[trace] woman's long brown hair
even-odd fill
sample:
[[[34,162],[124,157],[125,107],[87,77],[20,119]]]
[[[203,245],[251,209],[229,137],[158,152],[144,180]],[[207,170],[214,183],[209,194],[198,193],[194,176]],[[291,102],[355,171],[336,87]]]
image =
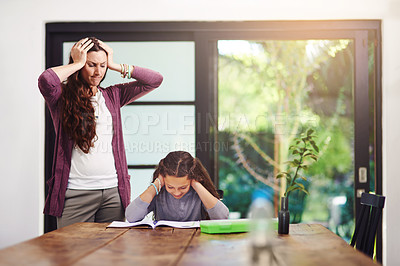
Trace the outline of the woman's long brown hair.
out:
[[[160,161],[156,169],[153,174],[153,182],[160,175],[164,177],[167,175],[177,177],[181,177],[188,176],[189,181],[193,179],[200,183],[214,196],[218,199],[220,198],[212,181],[207,171],[198,158],[193,158],[188,152],[182,151],[175,151],[169,153],[165,158]]]
[[[77,71],[67,78],[67,81],[62,86],[62,92],[60,104],[63,129],[66,133],[84,153],[89,153],[90,148],[94,146],[93,140],[96,136],[96,127],[94,109],[90,99],[93,95],[92,90],[87,82],[82,77],[80,73],[82,71]],[[107,52],[102,48],[101,48],[97,39],[93,37],[89,37],[95,45],[87,52],[98,51],[102,51]],[[69,63],[73,62],[72,57],[70,55]]]

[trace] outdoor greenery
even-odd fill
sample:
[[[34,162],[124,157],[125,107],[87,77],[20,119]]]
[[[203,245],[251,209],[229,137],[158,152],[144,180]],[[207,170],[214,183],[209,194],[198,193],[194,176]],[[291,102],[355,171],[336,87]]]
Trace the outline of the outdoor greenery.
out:
[[[289,147],[289,151],[293,158],[287,162],[289,166],[288,170],[280,172],[275,178],[286,178],[286,188],[284,194],[285,197],[289,197],[290,193],[294,191],[299,190],[309,195],[309,193],[303,184],[298,181],[298,177],[299,178],[307,182],[307,178],[301,173],[308,170],[310,160],[317,161],[319,149],[314,140],[315,136],[313,134],[315,130],[308,129],[306,133],[301,135],[300,137],[294,139],[294,144]]]
[[[307,41],[224,41],[219,43],[219,97],[218,140],[222,143],[227,143],[230,148],[219,151],[219,170],[220,188],[224,190],[224,199],[230,210],[240,212],[242,217],[246,217],[252,193],[256,189],[260,188],[269,191],[277,213],[278,207],[278,198],[286,192],[286,178],[274,178],[280,172],[288,172],[289,165],[285,164],[290,158],[290,144],[310,127],[318,136],[312,139],[319,148],[319,160],[303,173],[304,179],[296,180],[298,189],[291,192],[289,204],[292,222],[321,222],[343,237],[349,239],[353,225],[353,144],[354,140],[353,101],[353,42],[349,40],[311,40]],[[308,196],[299,190],[310,191]],[[231,48],[240,43],[240,49]]]

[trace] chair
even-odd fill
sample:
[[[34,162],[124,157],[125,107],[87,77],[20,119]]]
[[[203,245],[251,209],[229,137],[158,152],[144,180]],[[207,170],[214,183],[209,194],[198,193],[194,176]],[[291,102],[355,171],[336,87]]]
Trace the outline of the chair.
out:
[[[353,236],[351,242],[351,246],[355,247],[359,250],[367,255],[372,258],[373,257],[375,237],[377,232],[378,225],[381,219],[382,214],[382,210],[384,206],[385,201],[385,197],[377,195],[366,193],[362,193],[361,198],[361,203],[360,216],[357,222]]]
[[[224,191],[219,189],[217,189],[217,192],[220,198],[220,200],[222,200],[224,195]]]

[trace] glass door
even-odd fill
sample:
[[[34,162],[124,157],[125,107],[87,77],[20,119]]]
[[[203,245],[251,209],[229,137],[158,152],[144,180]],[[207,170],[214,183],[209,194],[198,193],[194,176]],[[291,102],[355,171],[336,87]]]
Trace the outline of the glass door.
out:
[[[362,20],[342,21],[295,21],[209,22],[144,22],[46,23],[46,68],[62,64],[67,46],[84,36],[95,36],[113,44],[115,56],[124,55],[116,61],[135,64],[159,70],[165,77],[161,88],[122,109],[124,133],[133,197],[146,186],[155,165],[165,152],[178,149],[187,150],[202,161],[217,186],[225,191],[224,200],[234,215],[245,216],[252,189],[259,187],[269,190],[276,200],[282,187],[273,177],[287,159],[287,147],[292,139],[309,127],[317,131],[321,158],[308,172],[310,196],[297,195],[297,203],[291,204],[296,221],[317,221],[326,225],[343,237],[348,237],[361,191],[382,193],[381,138],[380,21]],[[50,114],[46,108],[45,181],[50,178],[55,135]],[[103,85],[124,81],[117,74],[110,72]],[[54,229],[54,217],[45,217],[45,232]],[[381,242],[378,233],[377,252]]]
[[[279,204],[279,197],[283,194],[286,184],[284,179],[276,179],[277,172],[288,169],[287,161],[291,159],[288,148],[293,143],[293,139],[310,128],[316,132],[319,149],[319,160],[306,171],[307,181],[301,181],[309,192],[309,196],[299,191],[293,192],[290,197],[291,222],[321,223],[345,239],[350,240],[354,228],[355,202],[360,191],[368,191],[362,184],[367,185],[368,159],[363,163],[361,152],[366,150],[368,156],[368,142],[364,139],[368,134],[368,129],[362,133],[361,123],[368,123],[368,86],[356,79],[356,72],[368,81],[368,71],[355,67],[362,57],[367,57],[366,48],[358,47],[355,38],[337,39],[287,40],[221,40],[217,41],[218,57],[218,137],[219,147],[229,147],[218,151],[218,163],[219,185],[225,194],[224,199],[232,213],[232,217],[246,217],[254,189],[262,189],[269,194],[277,215]],[[359,112],[365,112],[367,121],[361,121]]]

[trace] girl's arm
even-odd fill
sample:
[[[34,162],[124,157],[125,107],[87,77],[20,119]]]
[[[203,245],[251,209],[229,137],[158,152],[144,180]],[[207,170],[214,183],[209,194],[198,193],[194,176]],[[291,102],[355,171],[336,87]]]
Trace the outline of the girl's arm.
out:
[[[225,204],[224,204],[210,193],[202,184],[194,180],[191,181],[192,186],[196,192],[199,196],[208,213],[210,217],[210,219],[228,219],[229,214],[229,210],[226,206]]]
[[[83,38],[85,39],[82,39],[76,43],[74,45],[71,49],[71,56],[73,60],[73,63],[66,65],[59,66],[51,68],[56,74],[59,78],[61,82],[65,80],[71,75],[82,68],[83,68],[86,63],[87,55],[88,50],[92,48],[93,44],[92,41],[87,38]]]
[[[196,191],[200,198],[203,204],[206,208],[206,209],[210,209],[214,207],[217,204],[218,200],[218,199],[211,194],[202,184],[197,181],[193,179],[191,181],[191,185],[195,191]]]
[[[156,189],[154,186],[158,187],[157,188],[158,193],[159,192],[164,184],[162,177],[161,175],[160,177],[155,180],[152,184],[154,184],[155,185],[150,185],[143,193],[128,205],[125,211],[125,215],[127,220],[130,222],[134,222],[142,220],[150,211],[152,211],[153,210],[149,209],[150,204],[153,200],[156,195]]]
[[[130,203],[127,207],[125,211],[125,216],[129,223],[130,222],[136,222],[141,220],[150,212],[149,208],[150,204],[141,200],[140,197],[138,197]]]
[[[147,203],[151,203],[151,202],[155,196],[159,193],[164,184],[163,177],[160,175],[159,177],[155,179],[153,183],[140,195],[141,200]]]

